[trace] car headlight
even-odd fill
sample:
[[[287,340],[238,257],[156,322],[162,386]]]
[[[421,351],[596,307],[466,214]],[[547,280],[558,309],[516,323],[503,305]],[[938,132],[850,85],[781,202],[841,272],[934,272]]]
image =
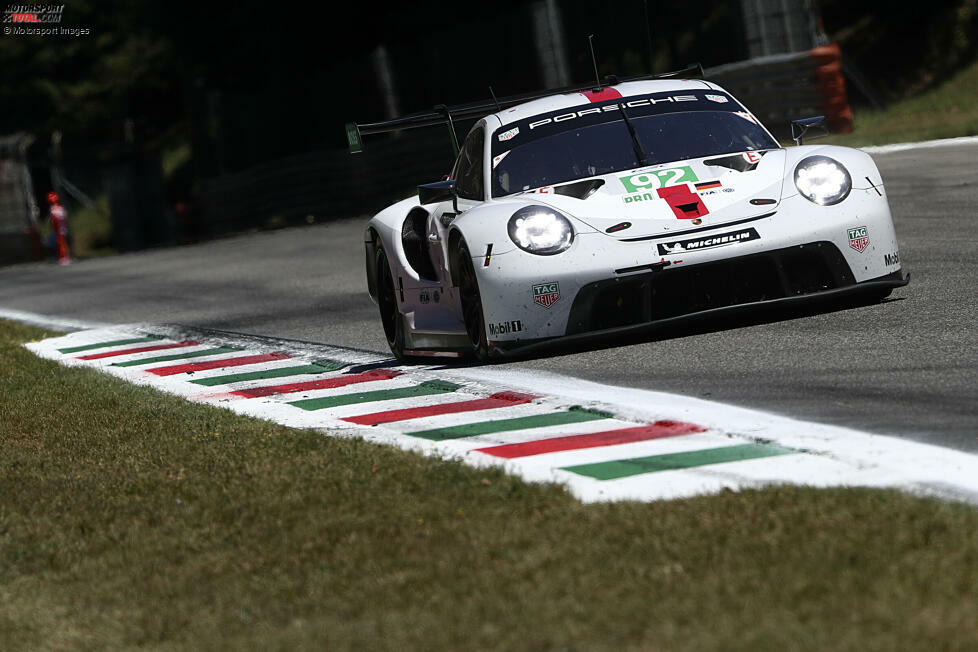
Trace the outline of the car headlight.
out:
[[[574,232],[570,222],[566,217],[553,209],[543,206],[527,206],[514,213],[508,222],[508,232],[511,239],[516,245],[527,252],[539,255],[553,255],[565,251],[573,242]]]
[[[799,192],[810,201],[823,206],[836,204],[844,200],[848,195],[851,189],[851,178],[849,173],[841,163],[825,156],[811,156],[804,159],[797,165],[794,175],[795,184]]]

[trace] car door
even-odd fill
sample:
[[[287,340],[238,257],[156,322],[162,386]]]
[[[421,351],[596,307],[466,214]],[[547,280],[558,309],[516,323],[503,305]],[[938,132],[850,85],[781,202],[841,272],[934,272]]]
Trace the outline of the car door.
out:
[[[428,223],[428,236],[433,263],[446,287],[450,286],[448,239],[449,226],[456,216],[484,202],[485,192],[483,169],[485,134],[485,122],[479,122],[468,134],[462,146],[454,167],[452,177],[455,181],[455,190],[457,198],[454,206],[448,202],[443,203],[431,216]]]

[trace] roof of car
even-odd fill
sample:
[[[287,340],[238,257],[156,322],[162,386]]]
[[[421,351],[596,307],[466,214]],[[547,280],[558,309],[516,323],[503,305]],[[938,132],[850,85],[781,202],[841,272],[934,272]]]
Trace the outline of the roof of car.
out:
[[[494,114],[504,126],[533,116],[615,98],[615,92],[624,97],[674,91],[679,92],[697,89],[721,90],[715,84],[702,80],[688,80],[669,79],[663,80],[631,81],[603,87],[600,93],[586,92],[577,92],[554,95],[531,101],[509,108]]]

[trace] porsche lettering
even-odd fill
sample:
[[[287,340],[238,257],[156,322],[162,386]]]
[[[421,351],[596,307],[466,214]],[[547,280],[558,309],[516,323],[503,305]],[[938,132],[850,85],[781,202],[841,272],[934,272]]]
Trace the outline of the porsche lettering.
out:
[[[587,115],[596,113],[620,111],[618,103],[599,107],[595,107],[566,113],[532,122],[529,123],[528,128],[532,130],[547,124],[563,122]],[[662,98],[655,98],[651,97],[632,100],[623,104],[627,107],[631,108],[641,106],[653,106],[656,104],[668,102],[683,102],[698,101],[698,97],[691,95],[676,95]]]

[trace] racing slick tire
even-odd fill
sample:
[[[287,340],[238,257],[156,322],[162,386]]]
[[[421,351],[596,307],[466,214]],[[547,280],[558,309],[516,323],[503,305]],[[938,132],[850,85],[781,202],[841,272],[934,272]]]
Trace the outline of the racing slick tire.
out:
[[[489,345],[487,340],[484,316],[480,292],[471,254],[464,240],[459,242],[455,252],[456,269],[459,273],[458,285],[460,302],[465,326],[472,349],[472,355],[478,360],[484,362],[489,360]]]
[[[398,360],[405,361],[404,346],[404,326],[402,317],[397,306],[397,293],[388,259],[383,248],[379,244],[376,248],[375,259],[377,286],[377,301],[386,338],[391,351]]]

